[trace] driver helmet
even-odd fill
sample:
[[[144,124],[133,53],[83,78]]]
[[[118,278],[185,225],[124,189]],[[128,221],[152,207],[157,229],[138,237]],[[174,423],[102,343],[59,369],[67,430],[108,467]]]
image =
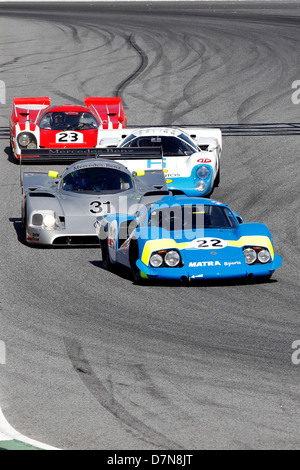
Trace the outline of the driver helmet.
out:
[[[60,112],[54,112],[52,115],[52,120],[53,124],[60,124],[64,122],[65,118],[65,117],[64,113]]]

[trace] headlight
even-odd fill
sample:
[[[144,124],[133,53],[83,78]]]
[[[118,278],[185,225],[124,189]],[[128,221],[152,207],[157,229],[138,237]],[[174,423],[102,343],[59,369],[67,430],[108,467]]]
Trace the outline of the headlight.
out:
[[[150,261],[151,266],[156,267],[160,267],[162,265],[163,261],[163,260],[162,256],[158,254],[155,254],[151,256]]]
[[[172,251],[168,251],[166,255],[164,260],[167,265],[171,267],[174,267],[178,265],[180,261],[180,256],[178,252],[174,250],[170,250]]]
[[[196,186],[196,190],[199,190],[197,191],[202,192],[206,190],[207,186],[205,182],[200,180],[200,181],[197,182]]]
[[[262,249],[258,254],[258,260],[262,263],[266,263],[270,261],[271,256],[268,250],[266,249]]]
[[[244,252],[245,260],[248,265],[252,264],[256,261],[257,257],[256,251],[252,248],[246,248],[242,251]]]
[[[36,149],[37,147],[36,143],[34,142],[30,142],[27,146],[28,149]]]
[[[268,249],[263,247],[254,246],[252,247],[245,247],[243,250],[245,258],[246,263],[249,265],[262,263],[263,264],[268,263],[271,259],[271,255]]]
[[[198,178],[201,179],[207,179],[209,177],[210,173],[209,169],[205,166],[201,166],[197,169],[196,173]]]
[[[34,134],[26,132],[22,132],[24,133],[20,133],[17,138],[18,145],[22,148],[36,148],[37,146],[37,142],[35,137]]]
[[[161,267],[168,268],[177,267],[175,266],[182,267],[183,265],[183,261],[182,263],[181,257],[178,251],[170,249],[168,250],[163,250],[153,253],[149,260],[152,267],[157,268]]]
[[[56,222],[56,217],[55,219],[54,215],[48,214],[46,215],[45,215],[43,219],[43,223],[46,229],[47,228],[53,228],[55,226]]]

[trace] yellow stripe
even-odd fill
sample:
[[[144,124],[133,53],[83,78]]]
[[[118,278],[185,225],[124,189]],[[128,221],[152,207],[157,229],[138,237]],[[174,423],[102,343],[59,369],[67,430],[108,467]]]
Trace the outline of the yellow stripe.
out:
[[[169,248],[177,248],[178,250],[185,249],[190,247],[190,242],[178,243],[176,243],[176,241],[172,239],[162,239],[160,240],[155,240],[146,242],[142,255],[141,260],[144,264],[148,265],[149,260],[152,252]]]
[[[265,236],[244,236],[239,239],[240,240],[234,241],[232,241],[228,240],[228,245],[231,246],[235,247],[252,246],[260,246],[268,248],[270,252],[273,261],[274,255],[274,251],[273,246],[269,237]]]
[[[151,254],[155,251],[166,249],[170,249],[175,248],[179,250],[191,248],[191,242],[178,243],[173,239],[161,239],[159,240],[153,240],[146,242],[143,251],[142,255],[141,260],[144,264],[148,265]],[[270,239],[266,236],[245,236],[236,241],[227,240],[229,246],[242,248],[241,247],[245,246],[260,246],[268,248],[270,252],[272,260],[274,259],[274,251],[273,246]]]

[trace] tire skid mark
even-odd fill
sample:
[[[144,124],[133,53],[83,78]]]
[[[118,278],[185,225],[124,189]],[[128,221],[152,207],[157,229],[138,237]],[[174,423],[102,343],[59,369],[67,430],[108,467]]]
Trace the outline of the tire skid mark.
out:
[[[91,69],[95,69],[97,73],[93,71],[89,74],[87,79],[82,80],[79,84],[79,90],[83,96],[85,96],[90,93],[89,89],[89,83],[96,80],[97,76],[101,78],[104,72],[105,74],[107,69],[100,66],[97,57],[102,60],[107,56],[106,64],[113,62],[111,58],[114,54],[120,51],[124,46],[120,46],[114,47],[113,43],[116,38],[122,37],[122,34],[117,36],[116,34],[100,26],[89,24],[80,24],[81,29],[80,36],[92,34],[95,36],[93,40],[97,46],[91,49],[82,51],[83,54],[93,53],[94,58],[88,68],[91,72]],[[72,76],[76,72],[78,77],[82,71],[82,67],[79,61],[77,63],[77,71],[71,70],[59,76],[55,79],[55,82],[65,79],[70,75]],[[57,90],[56,93],[60,96],[66,96]],[[83,102],[73,99],[78,103],[82,104]],[[125,45],[127,40],[127,35],[124,39]],[[84,44],[83,38],[80,43]],[[99,50],[99,54],[97,54],[97,50]],[[79,26],[76,30],[79,31]],[[101,50],[101,56],[99,55]]]
[[[165,449],[180,449],[180,446],[141,421],[126,410],[124,406],[115,399],[113,392],[113,388],[111,378],[109,379],[107,388],[94,372],[88,360],[85,356],[81,343],[77,340],[65,337],[64,342],[68,356],[74,369],[86,387],[102,407],[115,417],[118,421],[132,432],[140,439],[158,448]]]
[[[95,61],[90,67],[89,65],[90,76],[86,79],[81,82],[81,89],[83,94],[86,94],[84,90],[89,88],[89,84],[94,81],[99,77],[99,79],[103,79],[103,73],[107,74],[107,66],[115,63],[119,65],[122,60],[118,57],[114,59],[114,55],[121,52],[124,57],[124,51],[127,44],[128,46],[128,35],[119,31],[117,36],[117,34],[113,33],[109,30],[99,26],[91,25],[85,25],[90,31],[97,34],[103,41],[100,48],[108,48],[101,51],[101,59],[106,56],[105,64],[105,68],[99,66],[99,62]],[[118,45],[116,46],[113,44],[115,40],[121,38],[124,40],[124,44]],[[128,57],[125,56],[123,60],[125,64],[128,60]]]
[[[157,400],[158,400],[164,404],[168,401],[166,395],[159,390],[149,373],[148,373],[144,364],[134,364],[131,366],[131,370],[132,368],[134,374],[138,381],[142,383],[144,388],[149,395]]]
[[[141,38],[145,43],[151,52],[156,54],[151,60],[140,46],[139,53],[143,53],[143,57],[148,57],[147,78],[142,84],[143,90],[143,100],[153,105],[153,98],[152,85],[157,86],[157,83],[161,83],[160,91],[163,95],[159,102],[158,107],[163,110],[167,109],[167,117],[162,120],[171,123],[173,119],[170,115],[176,107],[186,100],[184,95],[172,97],[172,103],[168,102],[164,104],[166,94],[162,89],[167,88],[166,93],[173,89],[172,80],[178,80],[178,74],[182,73],[186,74],[187,70],[196,69],[194,76],[196,79],[200,65],[194,60],[199,58],[199,54],[193,50],[190,46],[186,44],[184,35],[181,39],[172,32],[166,32],[155,36],[142,34]],[[165,54],[164,49],[167,40],[171,45],[171,50],[174,51],[172,58]],[[126,79],[126,86],[132,79],[132,77],[136,78],[137,73],[135,72],[130,80]],[[138,68],[139,76],[144,71],[145,67]],[[192,109],[189,102],[189,108],[188,113]],[[155,72],[155,76],[150,76],[152,72]],[[158,101],[157,93],[155,100]],[[158,70],[160,66],[162,70]]]
[[[119,85],[116,90],[116,95],[117,97],[121,97],[123,102],[124,106],[126,106],[126,103],[123,97],[123,94],[126,87],[130,84],[147,68],[148,64],[148,57],[146,53],[138,46],[136,42],[133,34],[131,34],[128,39],[129,44],[133,47],[133,49],[137,52],[140,59],[140,63],[136,70],[120,84]]]
[[[53,58],[49,58],[45,60],[34,62],[27,64],[27,67],[39,66],[43,64],[51,63],[55,61],[60,61],[74,57],[88,54],[96,51],[105,47],[111,43],[111,37],[107,38],[103,33],[102,38],[106,40],[101,44],[91,48],[80,50],[72,53],[64,54],[60,56],[57,56],[57,49],[54,48],[53,51],[48,51],[47,55],[55,54]],[[24,60],[32,56],[35,57],[39,54],[36,53],[30,53],[32,54],[21,55],[8,62],[1,64],[2,73],[11,70],[15,70],[24,67],[24,64],[20,63],[20,60]],[[60,27],[56,25],[57,29],[66,33],[66,31]],[[43,56],[46,54],[41,52],[40,55]],[[77,64],[80,70],[80,63]],[[95,27],[95,31],[99,32]],[[72,34],[74,36],[74,30]],[[79,43],[81,41],[78,39]]]
[[[92,27],[89,25],[82,26],[82,32],[84,32],[87,34],[92,33],[97,35],[96,44],[97,44],[94,48],[78,52],[79,56],[81,54],[85,55],[89,53],[93,53],[93,55],[97,57],[98,54],[94,53],[101,50],[101,57],[112,54],[114,52],[112,49],[112,43],[115,37],[115,35],[108,31],[103,29],[100,31],[98,27]],[[69,70],[65,73],[55,78],[54,83],[58,82],[66,78],[71,75],[72,77],[76,72],[78,77],[82,71],[82,67],[80,61],[76,62],[77,72],[73,68],[71,71]],[[95,80],[96,76],[93,72],[89,78],[80,82],[79,90],[83,96],[89,95],[89,91],[86,91],[87,85],[91,80]],[[65,93],[60,92],[60,86],[56,91],[57,95],[64,97],[69,97],[69,95]],[[82,104],[82,100],[71,97],[74,103]],[[98,69],[99,65],[96,61],[92,66]],[[97,40],[101,40],[100,44]]]
[[[79,44],[83,43],[82,42],[78,33],[78,30],[74,25],[70,24],[65,24],[64,26],[71,30],[72,36],[73,41]],[[57,26],[60,30],[68,35],[70,34],[66,33],[62,27]]]

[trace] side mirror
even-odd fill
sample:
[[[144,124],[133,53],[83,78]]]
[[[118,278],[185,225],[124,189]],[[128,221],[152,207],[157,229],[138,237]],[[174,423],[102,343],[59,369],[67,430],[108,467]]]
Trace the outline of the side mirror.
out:
[[[210,152],[212,152],[216,150],[217,150],[218,146],[215,144],[211,144],[209,145],[207,150]]]
[[[243,219],[239,216],[236,216],[237,220],[238,220],[239,224],[243,224],[244,223]]]

